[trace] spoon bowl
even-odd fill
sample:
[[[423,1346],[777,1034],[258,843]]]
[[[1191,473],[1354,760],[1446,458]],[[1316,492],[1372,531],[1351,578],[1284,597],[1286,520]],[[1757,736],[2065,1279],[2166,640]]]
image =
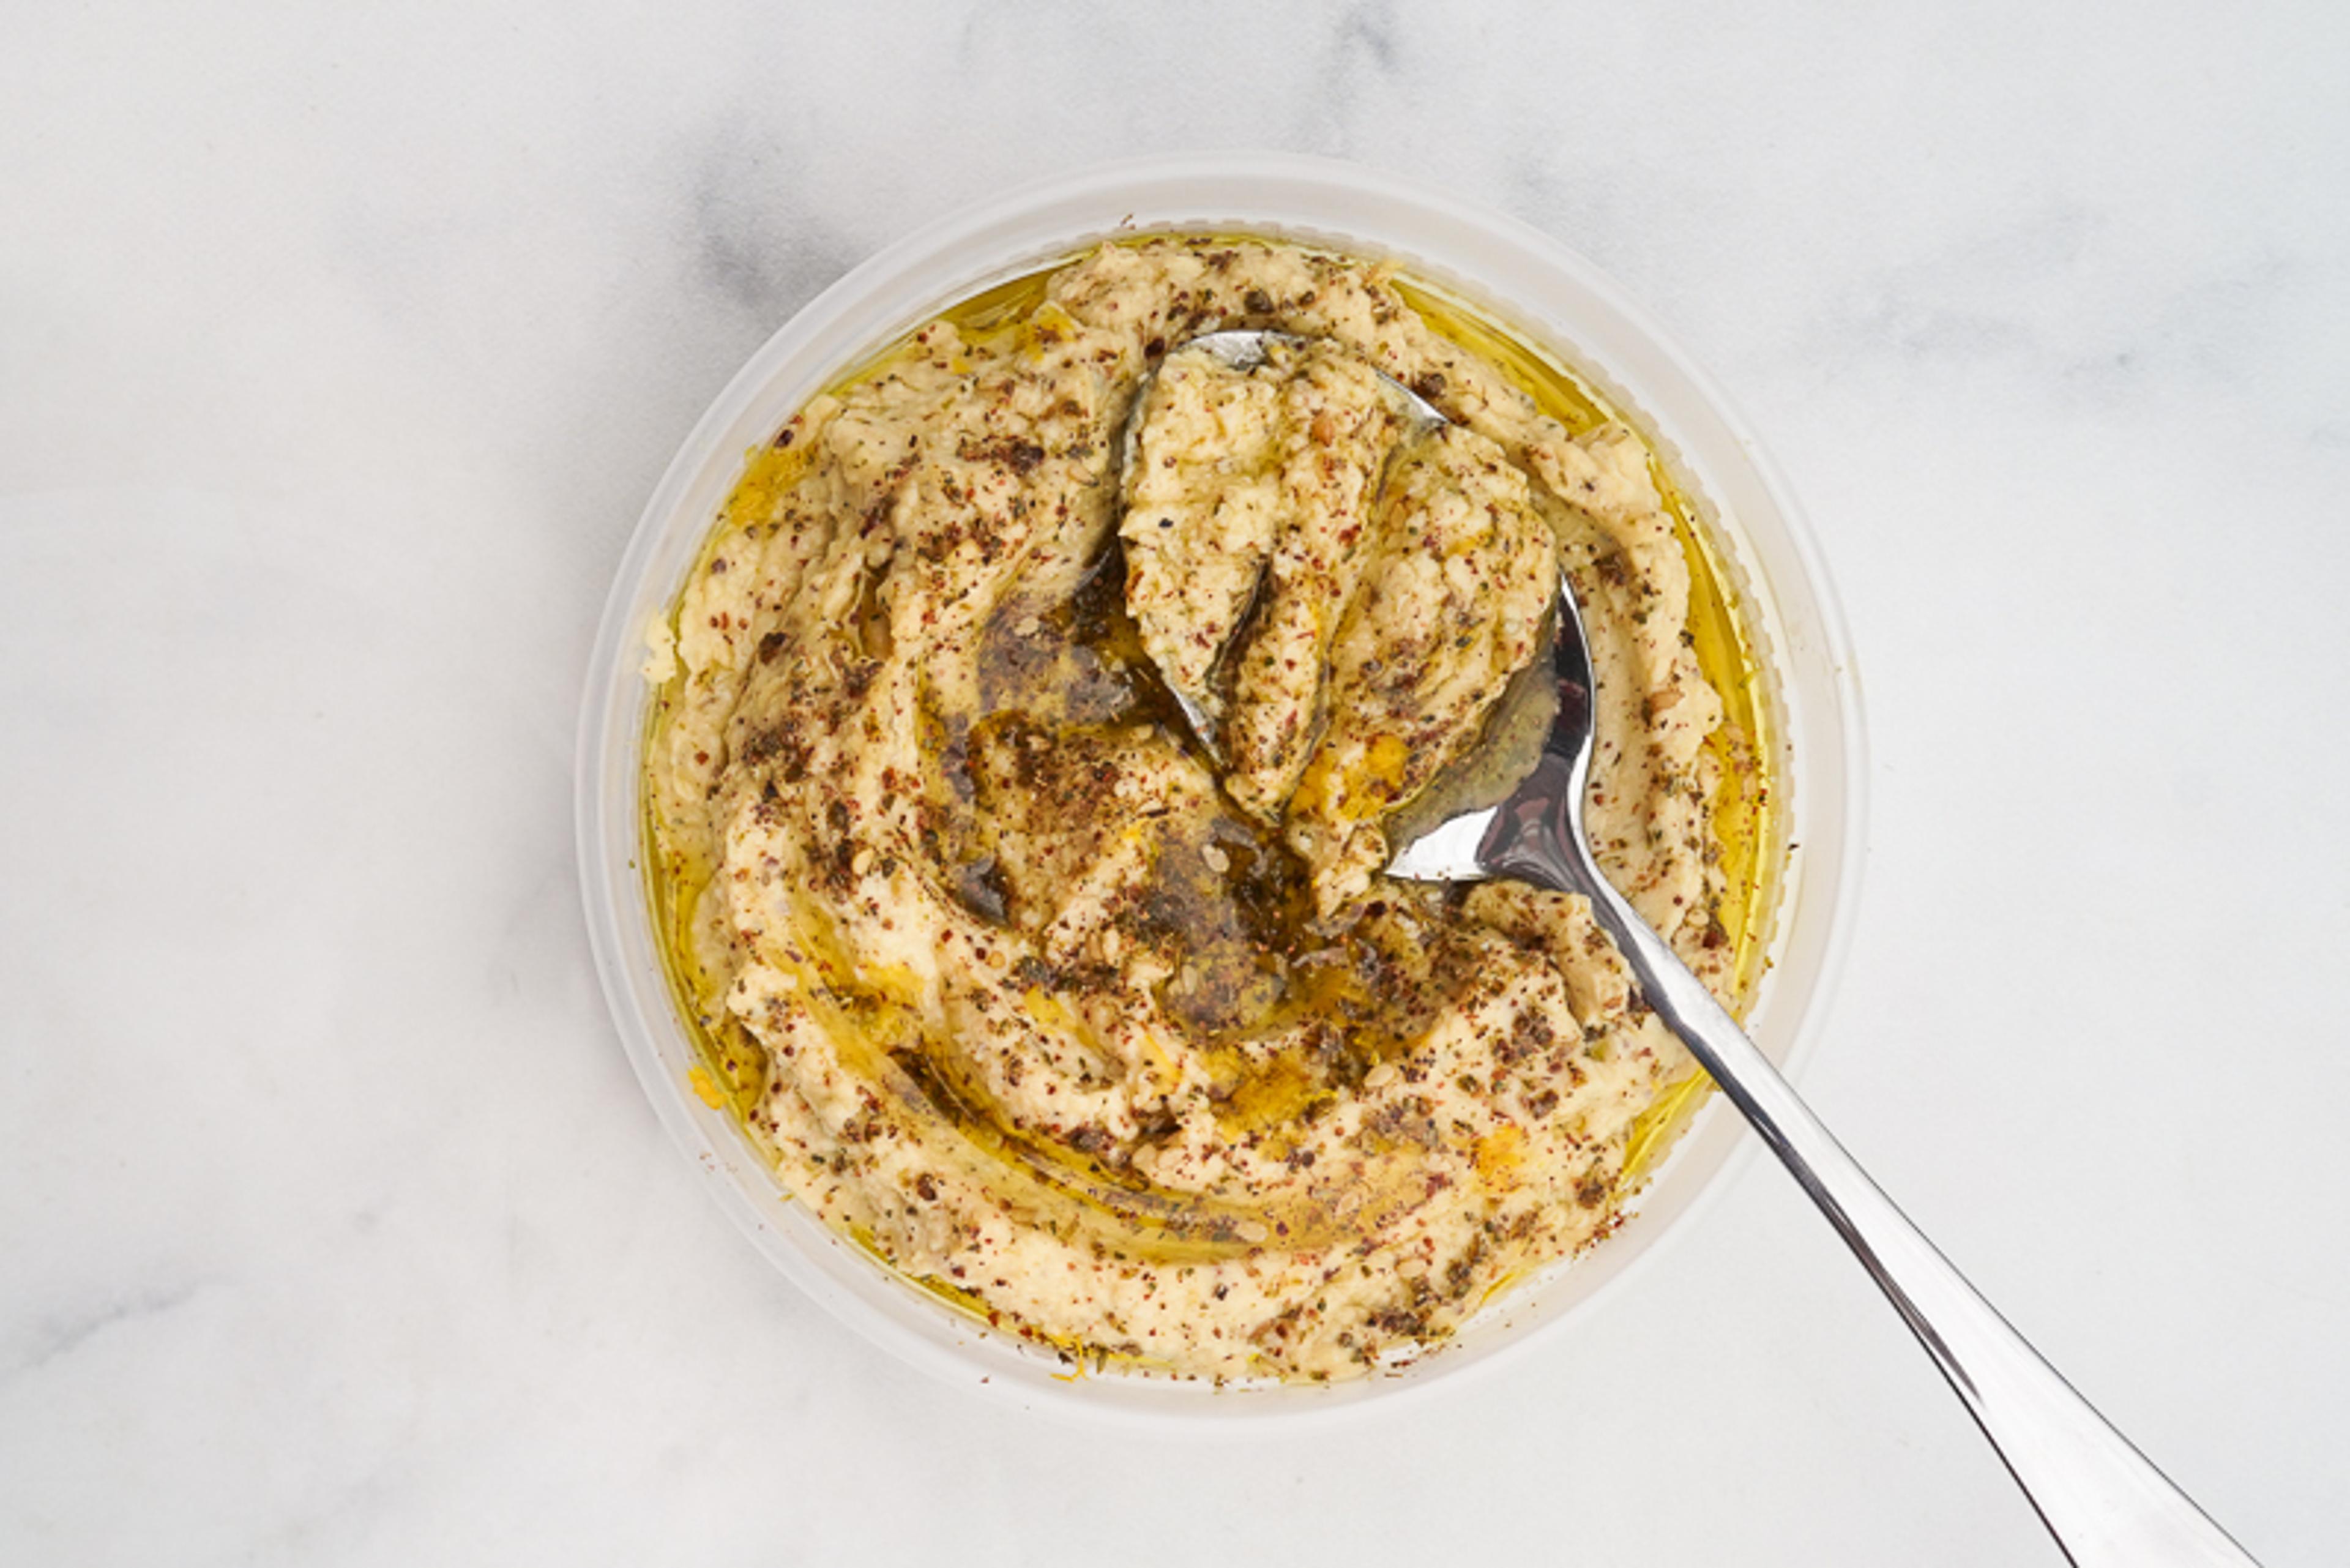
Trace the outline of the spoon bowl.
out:
[[[1192,337],[1170,348],[1139,381],[1122,423],[1116,449],[1123,509],[1131,496],[1142,432],[1156,389],[1166,368],[1182,356],[1194,353],[1214,358],[1232,370],[1246,373],[1267,364],[1274,347],[1307,348],[1313,340],[1302,336],[1266,329],[1228,329]],[[1202,753],[1221,764],[1222,761],[1217,722],[1191,690],[1164,669],[1165,686]],[[1433,404],[1401,382],[1371,366],[1372,372],[1404,413],[1409,431],[1400,447],[1451,422]]]

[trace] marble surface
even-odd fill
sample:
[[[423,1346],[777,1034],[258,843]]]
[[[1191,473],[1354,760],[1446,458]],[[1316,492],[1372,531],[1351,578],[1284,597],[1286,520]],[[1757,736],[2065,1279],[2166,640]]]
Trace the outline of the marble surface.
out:
[[[1873,809],[1863,926],[1806,1090],[1864,1159],[2030,1335],[2271,1566],[2342,1561],[2350,1441],[2350,1052],[2339,990],[2350,941],[2350,615],[2349,11],[2330,4],[1198,7],[550,4],[13,5],[0,54],[0,1562],[17,1563],[1443,1562],[1963,1565],[2059,1560],[1933,1371],[1783,1178],[1755,1160],[1627,1285],[1497,1376],[1329,1434],[1199,1445],[1073,1430],[927,1381],[829,1320],[744,1246],[663,1137],[618,1050],[586,952],[570,847],[571,737],[591,627],[641,500],[701,408],[764,336],[858,257],[970,195],[1079,161],[1188,145],[1318,151],[1417,175],[1539,224],[1607,267],[1725,382],[1803,496],[1846,600],[1870,702]]]

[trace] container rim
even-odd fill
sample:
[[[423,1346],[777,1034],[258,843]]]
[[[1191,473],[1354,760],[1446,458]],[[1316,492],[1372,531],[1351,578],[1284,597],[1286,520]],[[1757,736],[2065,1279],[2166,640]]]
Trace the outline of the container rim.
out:
[[[1410,271],[1492,306],[1602,387],[1668,454],[1736,568],[1762,654],[1774,659],[1801,857],[1789,866],[1772,951],[1783,965],[1763,980],[1753,1015],[1756,1036],[1790,1072],[1815,1049],[1856,925],[1866,842],[1866,739],[1857,669],[1832,581],[1786,481],[1719,386],[1622,290],[1580,254],[1533,226],[1405,178],[1334,160],[1284,152],[1167,153],[1089,166],[1019,185],[919,227],[853,268],[808,303],[749,358],[692,428],[650,496],[616,569],[589,661],[577,739],[576,796],[578,864],[590,946],[617,1032],[660,1121],[756,1247],[842,1321],[912,1366],[1045,1413],[1166,1435],[1280,1430],[1414,1404],[1436,1387],[1459,1388],[1614,1291],[1723,1192],[1755,1151],[1719,1095],[1686,1133],[1625,1224],[1627,1233],[1518,1287],[1459,1335],[1485,1334],[1476,1353],[1456,1341],[1392,1375],[1340,1385],[1221,1390],[1143,1377],[1067,1378],[1035,1355],[961,1320],[758,1186],[775,1180],[732,1125],[689,1090],[683,1066],[692,1056],[657,962],[639,867],[637,766],[649,689],[637,672],[648,601],[665,607],[712,522],[712,472],[730,488],[752,430],[778,404],[786,414],[830,376],[956,299],[1111,233],[1192,225],[1158,213],[1198,210],[1197,227],[1264,230],[1405,259]],[[1534,302],[1548,293],[1583,296],[1592,314],[1562,323]],[[1537,1312],[1528,1301],[1573,1276],[1586,1285],[1562,1304]],[[1655,1198],[1679,1170],[1685,1178],[1664,1214]],[[1646,361],[1628,389],[1616,379],[1627,358]]]

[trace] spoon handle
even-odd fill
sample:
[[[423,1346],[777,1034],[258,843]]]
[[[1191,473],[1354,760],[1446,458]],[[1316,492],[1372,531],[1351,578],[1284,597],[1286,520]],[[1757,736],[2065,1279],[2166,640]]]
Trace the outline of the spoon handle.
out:
[[[2257,1567],[2253,1560],[2107,1422],[1996,1312],[1869,1178],[1707,990],[1596,869],[1579,831],[1531,834],[1514,846],[1513,874],[1586,896],[1635,975],[1647,1001],[1683,1042],[1837,1230],[1957,1391],[2071,1562],[2080,1568]]]

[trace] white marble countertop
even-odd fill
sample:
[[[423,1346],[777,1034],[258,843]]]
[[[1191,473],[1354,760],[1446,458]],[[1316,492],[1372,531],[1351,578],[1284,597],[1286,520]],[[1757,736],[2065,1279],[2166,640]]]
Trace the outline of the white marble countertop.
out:
[[[1698,5],[1320,9],[551,4],[265,4],[10,7],[0,78],[0,1560],[11,1563],[1581,1562],[1653,1564],[2005,1564],[2058,1558],[1929,1365],[1785,1179],[1758,1159],[1589,1318],[1470,1386],[1313,1438],[1171,1444],[1059,1427],[907,1372],[815,1307],[742,1242],[664,1138],[622,1058],[588,961],[571,855],[571,737],[591,627],[637,510],[692,420],[753,347],[846,266],[950,205],[1049,169],[1185,144],[1331,152],[1426,178],[1540,225],[1607,267],[1721,379],[1794,483],[1839,583],[1865,673],[1875,763],[1865,917],[1807,1092],[1879,1177],[2060,1366],[2273,1568],[2350,1552],[2350,1036],[2339,994],[2350,942],[2350,14],[2338,6]]]

